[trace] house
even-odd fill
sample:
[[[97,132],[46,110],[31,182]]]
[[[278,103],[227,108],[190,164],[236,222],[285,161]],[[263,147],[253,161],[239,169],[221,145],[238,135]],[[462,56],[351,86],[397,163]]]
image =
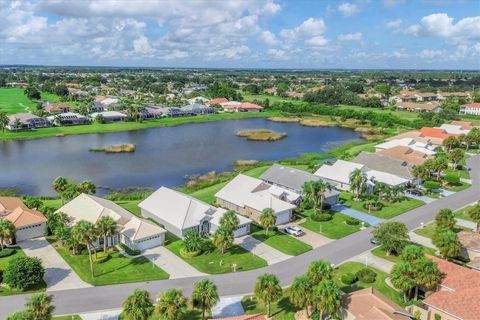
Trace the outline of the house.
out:
[[[178,237],[183,238],[186,232],[192,230],[198,233],[207,234],[214,232],[219,227],[221,218],[226,211],[225,209],[215,207],[180,192],[165,187],[161,187],[139,204],[143,216],[151,218],[163,225],[169,231]],[[238,215],[240,223],[238,228],[234,232],[234,237],[239,237],[249,233],[251,220],[242,216]]]
[[[405,137],[407,138],[388,140],[375,146],[375,149],[377,153],[381,151],[393,148],[399,146],[403,146],[408,147],[414,150],[425,154],[429,156],[434,156],[436,153],[433,145],[417,141],[413,138]]]
[[[468,100],[471,99],[471,94],[468,92],[438,92],[437,95],[438,100],[445,100],[450,97],[455,98],[464,98]]]
[[[412,111],[417,112],[431,112],[438,113],[442,111],[442,109],[439,103],[434,101],[432,102],[423,103],[411,102],[397,102],[396,104],[396,108],[402,110]]]
[[[12,131],[17,130],[34,129],[39,128],[46,127],[50,126],[50,122],[46,119],[42,118],[30,113],[19,113],[8,116],[8,120],[7,129]]]
[[[107,111],[114,108],[117,103],[118,105],[119,99],[116,98],[111,96],[96,95],[98,96],[95,96],[93,104],[92,111],[97,112]]]
[[[70,219],[70,225],[82,220],[95,223],[103,216],[109,216],[117,223],[117,232],[107,239],[109,245],[116,245],[120,243],[124,244],[133,250],[144,250],[164,244],[166,230],[154,224],[143,219],[138,218],[128,211],[111,201],[91,195],[81,194],[57,210],[57,212],[64,212]],[[103,238],[101,237],[96,245],[103,246]]]
[[[273,164],[270,168],[261,175],[260,179],[269,184],[290,190],[299,196],[293,203],[299,204],[301,197],[303,194],[303,187],[305,183],[312,181],[318,181],[322,179],[320,177],[310,173],[290,167],[277,164]],[[333,189],[331,191],[327,191],[325,197],[325,203],[332,205],[338,203],[340,193]]]
[[[108,123],[124,121],[128,118],[127,117],[126,115],[120,112],[116,111],[104,111],[102,112],[97,112],[93,113],[89,116],[92,120],[96,120],[99,116],[103,117],[103,122]]]
[[[269,208],[273,209],[276,220],[275,225],[287,223],[291,220],[292,211],[297,207],[289,201],[289,196],[296,196],[291,192],[277,186],[273,186],[261,180],[241,174],[239,174],[219,191],[215,194],[217,206],[232,210],[245,216],[255,221],[259,222],[259,217],[264,209]]]
[[[162,112],[162,117],[180,117],[188,115],[187,113],[180,108],[176,107],[162,107],[158,109]]]
[[[261,112],[264,108],[256,104],[245,102],[247,103],[242,103],[230,105],[229,105],[222,104],[224,112],[225,111],[236,112]]]
[[[350,293],[344,296],[344,302],[343,309],[341,313],[341,319],[350,320],[403,320],[407,319],[404,315],[409,313],[404,309],[383,295],[376,289],[370,287]],[[395,312],[403,313],[403,315],[395,314]]]
[[[403,102],[419,102],[434,101],[438,100],[438,96],[436,93],[426,92],[419,92],[406,89],[400,91],[398,95],[392,96],[388,101],[398,103]]]
[[[449,134],[463,135],[467,135],[470,131],[472,129],[466,129],[462,126],[461,125],[447,124],[443,124],[438,128],[443,130]]]
[[[480,294],[480,272],[456,264],[433,256],[428,257],[436,263],[442,275],[442,280],[436,291],[425,298],[423,302],[428,312],[428,320],[435,320],[439,319],[444,320],[478,320],[479,316],[480,304],[479,300]]]
[[[157,119],[162,117],[163,115],[163,107],[153,106],[145,106],[139,111],[140,115],[140,118],[145,119]]]
[[[213,98],[215,99],[208,100],[206,103],[206,105],[210,106],[217,105],[221,105],[223,103],[229,102],[229,100],[225,98]]]
[[[46,236],[47,232],[47,218],[40,212],[34,209],[30,209],[24,204],[20,198],[16,197],[0,197],[0,217],[8,220],[12,222],[16,229],[15,234],[15,239],[17,242],[29,239]]]
[[[49,116],[48,115],[47,120],[54,125],[58,126],[67,125],[77,125],[86,124],[90,122],[88,118],[85,116],[76,113],[68,112],[66,113],[62,113],[55,115]]]
[[[408,164],[413,166],[422,165],[426,160],[435,158],[434,156],[420,151],[407,146],[398,146],[376,152],[376,154],[398,160],[404,161]]]
[[[217,109],[202,104],[194,103],[187,106],[181,108],[182,111],[187,114],[194,115],[210,114],[214,114],[217,113]]]
[[[465,104],[460,106],[459,113],[461,115],[480,115],[480,103],[476,102],[478,103],[471,103]]]
[[[461,121],[455,120],[450,123],[451,125],[460,126],[462,129],[467,130],[471,130],[474,126],[472,122],[466,121]]]
[[[406,161],[394,159],[374,153],[369,153],[363,151],[351,161],[368,167],[369,169],[377,171],[382,172],[404,179],[412,181],[416,179],[413,175],[413,166],[408,164]]]
[[[423,134],[420,131],[416,130],[412,130],[414,131],[410,131],[393,136],[386,139],[386,141],[390,141],[408,138],[411,139],[415,140],[417,142],[422,143],[433,149],[436,147],[441,146],[443,142],[443,138],[432,137],[430,136],[428,137]]]
[[[60,103],[47,103],[43,108],[44,111],[50,114],[57,114],[70,112],[71,110],[70,106],[66,105],[68,104]]]
[[[201,96],[196,96],[196,97],[188,99],[187,100],[188,103],[191,104],[207,104],[209,100],[209,99],[206,98]]]
[[[450,137],[457,137],[460,135],[458,134],[449,133],[445,130],[440,128],[436,128],[424,127],[420,129],[420,131],[421,135],[428,138],[436,138],[442,141],[443,144],[443,141]]]
[[[457,234],[460,242],[462,246],[462,249],[460,253],[461,256],[473,262],[480,259],[480,233],[468,231],[461,231]]]

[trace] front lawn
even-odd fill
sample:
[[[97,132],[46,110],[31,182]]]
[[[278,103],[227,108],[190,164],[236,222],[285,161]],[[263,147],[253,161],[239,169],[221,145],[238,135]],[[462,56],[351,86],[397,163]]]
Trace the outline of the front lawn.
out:
[[[3,285],[0,285],[0,296],[6,296],[11,295],[28,293],[41,292],[45,291],[46,287],[46,283],[42,281],[42,283],[36,286],[34,286],[24,291],[21,290],[4,287]],[[25,256],[25,254],[21,248],[19,247],[14,247],[16,252],[12,255],[6,257],[0,258],[0,271],[1,271],[5,270],[9,262],[10,261],[15,258]]]
[[[300,224],[302,226],[310,230],[325,236],[331,239],[339,239],[351,234],[360,230],[361,225],[348,225],[346,222],[347,216],[338,212],[331,212],[333,216],[332,220],[326,221],[316,221],[311,218],[312,211],[311,209],[303,212],[303,214],[306,218],[306,221]]]
[[[435,233],[436,225],[435,221],[431,223],[426,225],[422,228],[421,228],[414,230],[415,233],[421,236],[426,237],[432,239]],[[457,233],[461,231],[471,231],[471,229],[456,225],[453,230]]]
[[[49,237],[48,240],[62,257],[79,276],[83,280],[95,286],[125,283],[168,279],[170,275],[142,256],[134,258],[128,258],[115,251],[110,252],[111,259],[99,264],[94,264],[95,277],[91,277],[88,254],[84,253],[77,255],[71,255],[69,251],[58,243],[55,238]]]
[[[401,256],[392,254],[388,256],[387,256],[385,251],[383,247],[381,246],[371,250],[372,254],[383,259],[396,263],[396,262],[400,261],[400,257]],[[416,245],[417,245],[422,247],[425,254],[431,255],[435,255],[435,249],[419,245],[420,244],[414,243],[410,243]]]
[[[443,171],[444,174],[448,174],[457,175],[459,178],[470,179],[470,176],[468,171],[466,170],[456,170],[450,167],[450,168],[447,169]]]
[[[444,189],[455,192],[461,191],[466,189],[470,187],[471,185],[467,183],[463,182],[458,183],[460,184],[454,185],[449,185],[447,184],[444,188]]]
[[[469,216],[468,211],[474,206],[467,206],[467,207],[460,209],[454,212],[455,213],[455,217],[461,219],[469,221],[472,221],[471,217]]]
[[[288,297],[284,294],[282,298],[278,301],[276,303],[272,303],[271,307],[271,311],[272,319],[277,320],[293,320],[296,318],[294,316],[296,312],[300,310],[300,309],[290,303]],[[241,302],[246,314],[267,314],[267,309],[265,304],[257,300],[253,295],[248,295],[243,297]]]
[[[421,206],[425,203],[419,200],[406,197],[401,201],[393,203],[382,201],[383,206],[380,210],[376,211],[369,211],[363,206],[365,201],[353,201],[353,195],[347,192],[341,192],[340,197],[341,201],[343,201],[343,204],[355,210],[370,214],[380,218],[389,219],[404,213]]]
[[[288,255],[295,256],[306,252],[312,250],[311,246],[293,237],[278,231],[272,230],[269,231],[268,235],[265,234],[265,230],[253,224],[251,226],[251,236],[260,241]]]
[[[377,274],[375,282],[371,283],[367,283],[359,281],[351,285],[344,284],[341,280],[342,275],[348,273],[352,273],[354,274],[361,269],[366,268],[364,264],[357,262],[347,262],[342,264],[334,269],[334,281],[340,286],[342,291],[348,293],[360,290],[365,288],[372,287],[376,289],[389,298],[401,306],[403,305],[403,297],[402,293],[397,291],[386,284],[385,279],[390,276],[386,273],[377,269],[370,267],[366,267],[373,271]]]
[[[194,267],[199,271],[210,274],[219,274],[233,272],[233,264],[237,265],[236,270],[237,272],[255,269],[267,266],[267,262],[264,260],[244,249],[239,246],[235,245],[229,249],[222,255],[218,250],[211,248],[199,255],[194,257],[183,257],[180,253],[180,251],[183,246],[183,240],[178,240],[166,245],[167,250],[168,249]]]

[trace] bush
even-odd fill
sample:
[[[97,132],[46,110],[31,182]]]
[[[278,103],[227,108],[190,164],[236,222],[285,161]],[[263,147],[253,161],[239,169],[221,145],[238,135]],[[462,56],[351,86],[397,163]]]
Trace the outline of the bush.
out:
[[[460,184],[460,179],[457,175],[453,174],[446,174],[444,178],[445,182],[446,182],[451,185],[456,185]]]
[[[426,181],[423,183],[423,187],[430,190],[435,189],[441,188],[440,187],[440,183],[436,181],[434,181],[428,180],[430,181]]]
[[[358,277],[354,274],[349,272],[350,273],[346,273],[341,276],[341,280],[344,284],[349,285],[350,285],[358,281]]]
[[[382,209],[383,208],[383,204],[379,201],[373,200],[367,200],[363,205],[363,207],[367,210],[374,211],[378,211]]]
[[[311,216],[312,220],[319,222],[329,221],[333,219],[333,215],[328,213],[322,213],[318,214],[318,213]]]
[[[358,225],[360,224],[360,220],[357,219],[352,217],[347,217],[346,220],[346,224],[349,225],[353,226]]]
[[[377,274],[372,270],[368,268],[364,268],[356,272],[356,276],[357,276],[359,281],[361,281],[365,283],[371,283],[375,282]]]
[[[99,264],[103,263],[107,261],[111,258],[110,254],[103,252],[99,252],[95,254],[92,257],[93,262]]]
[[[129,248],[129,247],[122,243],[119,244],[119,245],[121,249],[125,251],[128,255],[132,256],[136,256],[141,254],[141,251],[139,250]]]
[[[185,258],[191,258],[197,256],[201,254],[201,250],[195,251],[189,251],[184,247],[183,246],[180,250],[180,255]]]
[[[4,249],[0,251],[0,258],[7,257],[12,255],[17,251],[13,248],[4,248]]]
[[[37,258],[22,256],[24,257],[16,257],[11,260],[8,264],[3,276],[4,283],[12,288],[24,290],[36,285],[42,283],[45,271],[39,258]]]

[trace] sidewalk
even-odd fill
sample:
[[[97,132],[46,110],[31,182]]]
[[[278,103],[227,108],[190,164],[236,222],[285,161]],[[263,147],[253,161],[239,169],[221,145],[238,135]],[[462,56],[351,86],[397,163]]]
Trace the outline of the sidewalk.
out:
[[[437,250],[436,246],[432,243],[431,239],[421,236],[417,234],[412,231],[409,234],[411,241],[415,242],[426,247],[432,248],[436,250]]]
[[[382,223],[385,219],[378,218],[372,215],[367,214],[347,207],[343,205],[337,204],[333,206],[332,205],[331,210],[336,211],[349,216],[365,222],[371,225],[372,226]]]
[[[457,225],[468,228],[474,230],[476,230],[476,223],[474,222],[462,219],[456,218],[457,222]]]
[[[349,260],[351,261],[356,261],[377,269],[387,273],[390,273],[391,270],[394,264],[394,263],[385,259],[376,256],[371,253],[371,251],[367,251]]]
[[[263,259],[270,265],[286,260],[292,257],[283,253],[268,245],[256,239],[251,236],[247,235],[239,238],[235,238],[234,243],[249,251],[254,254]]]

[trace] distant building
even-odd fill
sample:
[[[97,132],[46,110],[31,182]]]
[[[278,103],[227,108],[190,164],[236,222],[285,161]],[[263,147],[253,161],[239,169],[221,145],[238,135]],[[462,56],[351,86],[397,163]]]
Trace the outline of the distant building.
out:
[[[118,104],[119,100],[119,99],[114,97],[108,96],[97,95],[94,100],[93,104],[92,111],[97,112],[107,111],[112,109]]]
[[[193,115],[212,114],[218,113],[217,109],[201,104],[195,103],[181,108],[182,111],[188,114]]]
[[[474,115],[479,116],[480,114],[480,103],[468,103],[470,104],[465,104],[460,106],[459,114],[464,115]]]
[[[215,99],[208,100],[206,103],[206,105],[210,106],[218,104],[222,105],[220,104],[224,103],[229,102],[229,100],[225,98],[213,98]]]
[[[417,112],[432,112],[437,113],[442,111],[442,108],[441,108],[439,103],[435,101],[431,102],[424,103],[412,102],[397,102],[396,104],[396,108],[402,110],[412,111]]]
[[[90,118],[93,120],[97,120],[99,116],[103,117],[104,122],[107,123],[117,122],[124,121],[128,118],[127,117],[126,115],[120,112],[114,111],[106,111],[102,112],[97,112],[90,114]]]
[[[43,110],[48,113],[51,114],[55,114],[66,113],[71,111],[71,107],[68,105],[64,103],[58,102],[60,103],[48,103],[48,102],[43,106]]]
[[[58,126],[71,125],[78,125],[85,124],[89,123],[89,119],[85,116],[81,115],[77,113],[67,112],[68,113],[63,113],[55,115],[49,116],[47,118],[48,121],[54,125]]]
[[[250,103],[246,102],[248,103],[241,103],[237,104],[229,105],[222,104],[223,108],[224,111],[237,112],[261,112],[264,108],[256,104]]]
[[[39,128],[46,127],[50,126],[50,122],[46,119],[42,118],[30,113],[19,113],[8,116],[9,123],[8,121],[7,129],[12,131],[19,130],[34,129]]]

